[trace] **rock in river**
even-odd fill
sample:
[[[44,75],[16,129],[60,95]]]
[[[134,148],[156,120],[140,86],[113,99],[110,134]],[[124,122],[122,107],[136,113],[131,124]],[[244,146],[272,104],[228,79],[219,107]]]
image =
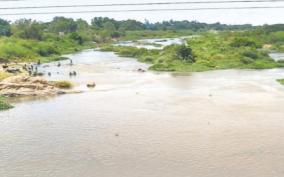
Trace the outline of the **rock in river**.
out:
[[[91,82],[87,84],[87,87],[90,88],[95,88],[96,87],[96,83],[95,82]]]

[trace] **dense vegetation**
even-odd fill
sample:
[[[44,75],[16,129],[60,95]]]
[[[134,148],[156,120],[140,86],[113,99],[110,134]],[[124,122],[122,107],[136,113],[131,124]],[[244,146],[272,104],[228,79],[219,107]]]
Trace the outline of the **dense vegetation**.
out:
[[[152,50],[140,49],[129,47],[116,47],[110,46],[102,48],[116,51],[120,56],[134,57],[142,61],[148,62],[153,64],[152,69],[164,71],[199,71],[215,69],[238,68],[253,68],[260,69],[265,68],[282,67],[284,63],[278,63],[272,60],[268,55],[268,50],[273,50],[284,51],[284,25],[268,25],[256,27],[249,25],[226,25],[218,23],[212,24],[184,21],[168,21],[156,23],[150,23],[147,21],[144,23],[132,20],[117,21],[113,19],[98,17],[94,18],[90,24],[81,19],[75,20],[68,18],[60,17],[56,17],[50,22],[45,23],[24,19],[18,20],[13,23],[0,19],[0,62],[19,61],[45,61],[58,60],[62,54],[74,52],[86,48],[90,48],[96,45],[104,46],[107,44],[111,44],[119,40],[126,40],[146,38],[171,37],[186,36],[196,34],[200,36],[187,41],[187,45],[183,46],[169,46],[161,50]]]
[[[136,39],[145,37],[159,37],[163,36],[172,37],[187,34],[189,35],[197,31],[202,31],[212,29],[216,29],[221,30],[234,28],[235,29],[242,29],[253,28],[249,25],[231,26],[217,23],[215,24],[208,24],[196,22],[182,21],[172,21],[152,24],[148,22],[143,23],[133,20],[116,21],[114,19],[98,17],[94,18],[90,24],[81,19],[77,20],[61,17],[56,17],[50,22],[45,23],[24,19],[17,20],[13,24],[0,18],[0,62],[30,60],[56,60],[61,54],[73,52],[93,46],[93,42],[101,43],[110,42],[119,38],[122,39]]]
[[[0,29],[0,62],[17,61],[31,61],[44,60],[48,61],[57,59],[63,54],[73,52],[80,50],[84,48],[89,48],[92,44],[92,40],[90,36],[86,35],[86,31],[83,27],[81,20],[74,21],[74,20],[61,17],[56,17],[52,22],[48,23],[40,23],[35,21],[22,19],[15,22],[16,23],[11,24],[2,20],[0,20],[0,25],[4,30]]]
[[[270,58],[269,53],[272,50],[283,51],[284,41],[280,39],[284,37],[284,33],[281,31],[272,31],[268,29],[272,28],[265,26],[254,30],[244,31],[237,31],[207,32],[191,39],[187,39],[187,45],[182,46],[174,45],[166,47],[162,50],[154,50],[140,49],[133,47],[124,47],[106,46],[102,48],[105,50],[112,50],[121,56],[138,58],[141,62],[148,62],[153,64],[151,69],[161,71],[203,71],[217,69],[227,69],[231,68],[250,69],[265,69],[279,67],[284,67],[284,63],[280,61],[277,62]]]

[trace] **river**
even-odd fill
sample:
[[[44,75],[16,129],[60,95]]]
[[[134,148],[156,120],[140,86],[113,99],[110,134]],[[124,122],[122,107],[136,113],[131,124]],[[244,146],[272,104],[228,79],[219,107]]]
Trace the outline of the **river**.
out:
[[[68,65],[69,61],[61,62],[62,67],[58,68],[56,63],[52,63],[44,71],[52,73],[51,80],[70,79],[68,72],[75,70],[79,74],[71,79],[75,83],[76,89],[85,91],[80,94],[69,94],[47,99],[36,99],[16,102],[14,109],[0,113],[0,177],[7,177],[156,177],[279,177],[284,175],[284,87],[277,83],[275,79],[284,78],[284,69],[260,70],[223,70],[188,74],[178,73],[137,72],[138,67],[147,69],[148,65],[140,63],[133,59],[118,57],[112,53],[89,50],[69,56],[74,61],[74,66]],[[94,89],[87,89],[85,84],[94,80],[98,86]]]

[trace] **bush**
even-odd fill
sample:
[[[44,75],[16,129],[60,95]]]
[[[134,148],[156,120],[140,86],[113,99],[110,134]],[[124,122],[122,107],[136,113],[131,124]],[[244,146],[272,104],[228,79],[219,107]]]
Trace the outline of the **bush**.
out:
[[[252,40],[248,38],[235,38],[234,40],[230,45],[233,47],[252,47],[256,48],[258,47],[255,41]]]
[[[10,109],[14,107],[8,103],[4,98],[5,97],[1,97],[0,95],[0,111]]]
[[[22,46],[17,44],[16,42],[15,44],[9,43],[5,43],[5,44],[1,46],[0,51],[0,57],[2,58],[11,59],[24,58],[28,58],[33,55],[32,51],[31,51],[26,48]]]
[[[284,85],[284,79],[278,79],[277,82],[278,82],[283,85]]]
[[[258,59],[258,55],[257,52],[253,51],[245,51],[244,53],[243,51],[243,56],[253,59]]]
[[[195,62],[194,56],[193,55],[192,50],[191,48],[184,45],[180,46],[178,46],[176,50],[176,53],[179,58],[185,61],[188,61],[193,63],[194,62]]]
[[[144,61],[150,63],[154,61],[154,58],[150,56],[146,56],[143,60]]]
[[[48,56],[55,54],[59,54],[59,53],[52,44],[47,43],[44,43],[40,44],[36,50],[36,52],[41,56],[45,56],[43,57]]]
[[[50,83],[52,84],[50,85],[52,85],[58,88],[63,89],[69,89],[73,87],[73,84],[71,82],[67,81],[54,81]]]
[[[72,32],[74,33],[71,33],[69,37],[71,37],[69,38],[75,41],[80,45],[81,45],[85,42],[84,41],[83,37],[76,32]]]
[[[254,62],[255,61],[251,58],[247,57],[244,57],[240,59],[243,64],[250,64]]]
[[[195,61],[195,58],[193,54],[192,49],[190,47],[183,45],[171,45],[166,47],[165,47],[160,54],[160,56],[163,56],[164,58],[168,58],[168,60],[172,60],[172,61],[177,59],[179,60],[186,61],[192,63],[196,62]]]

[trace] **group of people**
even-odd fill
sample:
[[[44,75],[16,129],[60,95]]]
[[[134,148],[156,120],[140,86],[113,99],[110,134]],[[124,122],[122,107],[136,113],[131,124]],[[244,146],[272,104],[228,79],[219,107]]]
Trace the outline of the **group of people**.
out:
[[[40,76],[44,74],[40,72],[39,73],[39,68],[41,64],[41,61],[39,60],[35,63],[24,64],[22,67],[22,69],[28,72],[29,76]],[[73,71],[69,72],[69,74],[70,77],[77,76],[77,72],[76,71]],[[2,66],[4,70],[8,70],[12,72],[12,68],[11,70],[7,64],[6,64]],[[61,62],[58,62],[57,65],[57,67],[62,67]],[[46,74],[50,77],[52,74],[53,73],[49,72]],[[73,63],[73,62],[70,58],[70,64],[72,67]],[[20,69],[17,70],[17,71],[19,70],[20,73]],[[47,64],[46,66],[48,66]],[[43,67],[45,67],[44,65]]]
[[[27,71],[29,74],[29,76],[33,76],[42,75],[42,74],[38,72],[38,68],[41,64],[40,59],[36,64],[32,63],[33,64],[24,64],[23,69]]]
[[[75,71],[71,71],[70,73],[69,71],[69,76],[72,77],[73,76],[77,76],[77,72]],[[58,61],[57,66],[57,67],[61,67],[62,66],[60,61],[59,63]],[[70,66],[74,65],[73,64],[73,62],[71,58],[70,60]],[[51,76],[51,72],[48,72],[48,76]]]

